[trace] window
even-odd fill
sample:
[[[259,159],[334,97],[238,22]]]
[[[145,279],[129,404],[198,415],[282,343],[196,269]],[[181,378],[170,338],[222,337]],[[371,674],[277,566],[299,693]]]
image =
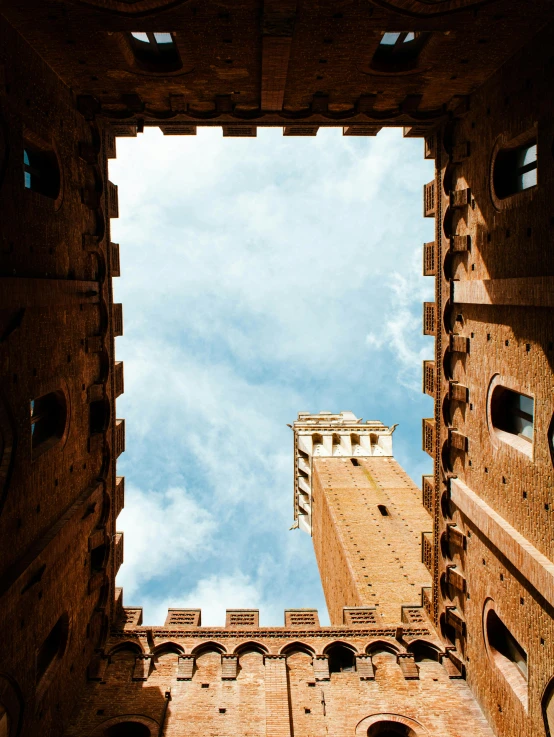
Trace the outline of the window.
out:
[[[26,189],[29,189],[55,200],[58,196],[60,191],[60,172],[57,158],[55,154],[52,150],[42,150],[32,144],[25,142],[23,153],[24,185]]]
[[[125,721],[127,722],[121,722],[108,728],[104,733],[104,737],[151,737],[151,730],[144,724],[137,722]]]
[[[548,737],[554,737],[554,679],[552,679],[545,690],[542,700],[542,709],[545,726]]]
[[[415,68],[419,54],[431,34],[418,32],[385,32],[382,37],[371,62],[371,67],[377,71],[388,72],[400,72],[409,71]]]
[[[133,32],[129,34],[129,41],[137,64],[146,71],[157,72],[167,72],[176,71],[182,67],[180,56],[173,35],[168,32]]]
[[[528,673],[527,654],[502,621],[493,608],[489,608],[485,615],[486,638],[493,661],[521,700],[526,700]]]
[[[525,452],[530,448],[533,441],[534,417],[534,402],[533,398],[508,389],[498,384],[493,391],[491,399],[491,421],[496,434],[504,441]]]
[[[8,715],[4,707],[0,703],[0,737],[9,737],[10,733],[10,724],[9,720]]]
[[[48,670],[55,660],[62,657],[67,643],[69,624],[69,619],[67,614],[63,614],[58,620],[50,632],[37,654],[36,663],[36,680],[38,684],[46,674]]]
[[[351,649],[339,643],[336,643],[328,648],[326,652],[329,659],[329,673],[348,672],[353,672],[356,670],[355,665],[355,654]]]
[[[395,721],[386,720],[378,722],[370,727],[368,733],[368,737],[415,737],[415,732],[410,728],[402,724]]]
[[[390,516],[390,514],[386,506],[384,505],[379,504],[378,507],[380,514],[385,517],[386,516]]]
[[[103,543],[92,549],[91,554],[91,570],[92,574],[101,572],[104,568],[108,550],[107,545]]]
[[[65,396],[62,391],[56,391],[30,401],[30,417],[33,454],[38,455],[56,444],[62,437],[65,431],[67,415],[67,408]]]
[[[520,146],[500,150],[495,159],[493,173],[493,187],[496,195],[500,200],[537,185],[537,145],[534,139]]]
[[[352,465],[357,466],[359,466],[359,463],[357,459],[353,458],[349,459],[351,460]]]

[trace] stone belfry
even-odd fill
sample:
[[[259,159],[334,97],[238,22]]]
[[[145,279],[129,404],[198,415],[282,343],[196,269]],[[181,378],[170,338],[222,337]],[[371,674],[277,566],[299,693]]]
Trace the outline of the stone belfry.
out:
[[[395,427],[388,427],[377,421],[362,421],[349,411],[336,414],[325,412],[315,415],[301,412],[293,425],[295,454],[295,484],[294,513],[299,527],[312,535],[323,587],[332,625],[343,625],[343,607],[374,607],[379,620],[388,625],[401,622],[401,607],[420,603],[422,587],[431,586],[430,576],[421,558],[432,528],[431,518],[421,502],[421,493],[393,456],[392,437]]]

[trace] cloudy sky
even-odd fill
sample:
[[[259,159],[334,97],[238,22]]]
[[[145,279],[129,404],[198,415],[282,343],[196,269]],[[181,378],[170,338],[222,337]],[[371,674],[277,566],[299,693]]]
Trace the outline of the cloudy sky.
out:
[[[289,530],[292,519],[293,468],[291,423],[300,411],[354,411],[359,417],[400,424],[394,436],[394,454],[418,485],[432,463],[421,450],[421,418],[432,413],[431,399],[421,394],[421,361],[432,356],[432,339],[421,335],[422,300],[432,298],[432,279],[421,277],[422,243],[433,239],[433,221],[422,218],[422,185],[433,177],[432,162],[423,160],[423,140],[402,139],[401,130],[384,130],[375,138],[343,137],[341,128],[320,129],[316,138],[284,138],[280,129],[259,129],[256,139],[223,139],[221,128],[199,129],[197,137],[163,136],[156,127],[133,139],[117,139],[117,159],[110,162],[110,179],[119,186],[119,220],[112,220],[112,240],[120,243],[122,276],[115,280],[115,300],[124,304],[124,336],[116,339],[116,358],[125,362],[125,394],[117,400],[117,415],[126,419],[126,451],[118,460],[118,474],[126,476],[126,500],[116,527],[125,532],[125,561],[118,576],[126,606],[144,606],[144,624],[162,624],[168,607],[201,607],[203,625],[223,625],[226,608],[259,608],[261,625],[282,625],[284,608],[317,607],[323,624],[328,620],[311,541],[305,533]]]

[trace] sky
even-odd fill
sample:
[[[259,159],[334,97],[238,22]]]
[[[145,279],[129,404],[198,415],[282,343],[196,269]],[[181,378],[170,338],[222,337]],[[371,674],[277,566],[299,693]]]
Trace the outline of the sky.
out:
[[[422,188],[433,176],[433,162],[423,159],[423,139],[403,139],[401,129],[382,130],[376,137],[343,137],[341,128],[320,129],[315,138],[283,137],[281,128],[259,129],[257,138],[223,138],[221,128],[199,128],[196,136],[164,136],[158,128],[148,128],[136,138],[117,138],[117,159],[110,161],[110,180],[119,186],[119,219],[111,220],[112,240],[120,244],[121,277],[114,279],[114,300],[123,303],[124,335],[116,339],[116,360],[124,360],[125,392],[117,401],[117,416],[126,419],[126,451],[117,461],[117,475],[125,475],[125,506],[116,523],[124,533],[124,561],[116,582],[124,588],[124,606],[143,606],[145,625],[162,625],[168,608],[202,608],[202,625],[223,626],[226,608],[259,608],[261,626],[282,626],[285,608],[318,608],[322,625],[329,622],[310,536],[289,528],[293,519],[293,437],[289,427],[300,411],[353,411],[359,417],[400,424],[393,437],[394,455],[419,487],[422,473],[431,473],[432,461],[421,449],[421,417],[432,416],[432,400],[421,392],[422,361],[433,357],[433,340],[422,335],[422,301],[433,299],[433,278],[422,276],[422,243],[434,240],[434,220],[422,218]]]

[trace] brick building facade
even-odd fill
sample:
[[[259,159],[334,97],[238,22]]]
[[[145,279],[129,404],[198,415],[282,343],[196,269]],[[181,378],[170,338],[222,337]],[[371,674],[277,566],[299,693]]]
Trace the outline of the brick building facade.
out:
[[[552,55],[554,9],[548,0],[364,0],[354,1],[246,0],[234,3],[157,0],[4,1],[0,18],[0,561],[0,735],[25,737],[211,734],[315,735],[324,732],[363,735],[548,735],[554,732],[553,524],[554,396],[552,379],[554,274]],[[281,126],[285,135],[316,135],[319,127],[342,126],[344,135],[376,135],[382,127],[403,126],[405,135],[425,138],[425,157],[435,159],[435,179],[424,187],[423,215],[435,218],[435,241],[423,245],[424,273],[435,278],[435,302],[423,305],[424,332],[435,336],[435,356],[424,363],[424,391],[434,398],[434,416],[423,420],[423,447],[434,459],[434,474],[424,478],[420,499],[392,455],[392,429],[349,416],[298,416],[294,437],[311,437],[311,447],[295,444],[295,511],[299,526],[312,534],[333,626],[320,627],[314,611],[286,612],[284,628],[260,628],[256,612],[229,611],[225,628],[202,628],[199,612],[170,610],[165,627],[141,627],[139,610],[125,609],[113,581],[123,558],[123,537],[115,523],[123,504],[124,480],[116,475],[116,459],[125,449],[125,424],[116,415],[116,399],[123,391],[123,365],[116,361],[115,339],[123,330],[122,306],[112,303],[112,278],[119,276],[119,246],[110,240],[110,218],[118,216],[117,187],[107,179],[107,160],[116,155],[116,139],[158,125],[165,134],[193,135],[199,125],[222,126],[223,136],[255,136],[258,126]],[[319,428],[302,433],[310,418]]]

